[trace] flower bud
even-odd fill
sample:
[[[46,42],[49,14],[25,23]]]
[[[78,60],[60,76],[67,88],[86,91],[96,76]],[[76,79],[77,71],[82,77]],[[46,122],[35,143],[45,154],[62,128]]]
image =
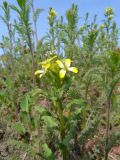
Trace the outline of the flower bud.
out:
[[[108,16],[106,17],[113,15],[114,15],[113,9],[110,7],[109,7],[105,9],[105,16]]]

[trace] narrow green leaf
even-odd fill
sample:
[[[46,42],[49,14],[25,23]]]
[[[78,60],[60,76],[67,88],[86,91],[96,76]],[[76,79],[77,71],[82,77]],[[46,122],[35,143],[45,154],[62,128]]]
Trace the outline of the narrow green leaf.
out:
[[[52,152],[52,151],[46,143],[43,145],[44,154],[45,160],[55,160],[55,157],[53,153]]]
[[[47,126],[48,127],[54,127],[58,126],[58,122],[53,118],[50,116],[43,116],[42,118]]]
[[[23,125],[20,123],[17,123],[13,124],[12,128],[16,130],[19,134],[24,134],[25,133],[25,129]]]
[[[29,111],[29,98],[30,97],[26,96],[25,97],[21,102],[21,111],[26,112],[28,113]]]
[[[66,105],[66,108],[70,108],[72,105],[76,104],[77,105],[81,105],[81,107],[84,103],[85,102],[81,99],[75,99],[73,100]]]
[[[17,0],[17,2],[20,8],[22,8],[25,4],[26,0]]]

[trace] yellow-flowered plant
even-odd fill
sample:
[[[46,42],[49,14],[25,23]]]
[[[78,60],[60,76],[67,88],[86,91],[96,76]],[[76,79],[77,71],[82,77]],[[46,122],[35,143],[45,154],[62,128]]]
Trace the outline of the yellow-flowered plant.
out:
[[[51,62],[58,56],[53,56],[53,57],[48,59],[44,61],[39,63],[41,66],[42,64],[42,69],[41,70],[37,70],[35,73],[35,75],[39,75],[40,79],[43,75],[45,75],[48,69],[50,68],[51,64]]]
[[[62,61],[58,60],[56,62],[60,68],[59,75],[62,80],[65,76],[67,71],[70,71],[74,73],[78,73],[78,68],[74,67],[70,67],[71,65],[72,60],[70,59],[66,59]]]
[[[63,156],[63,160],[67,160],[69,155],[69,150],[67,146],[65,145],[64,144],[64,140],[66,137],[66,135],[69,135],[69,128],[67,128],[67,124],[69,120],[71,121],[71,117],[75,116],[74,115],[74,113],[72,116],[72,111],[69,107],[67,108],[66,106],[67,102],[64,102],[64,98],[67,97],[67,92],[69,89],[72,83],[72,79],[71,76],[67,75],[67,71],[70,71],[74,73],[78,73],[78,68],[74,67],[71,66],[72,60],[68,58],[66,59],[60,60],[56,57],[58,56],[53,56],[53,57],[48,59],[44,61],[39,63],[42,67],[42,69],[36,71],[35,74],[35,75],[39,75],[40,79],[44,74],[45,78],[43,84],[45,84],[46,88],[44,88],[44,92],[46,92],[44,96],[50,101],[52,106],[51,110],[48,110],[52,113],[51,115],[55,114],[56,115],[56,119],[55,117],[50,117],[49,115],[49,118],[54,119],[56,121],[56,125],[57,126],[59,126],[58,131],[60,137],[59,141],[64,147],[60,147],[62,158]],[[55,130],[56,130],[54,126],[52,129]],[[56,120],[60,120],[58,121],[57,122]],[[71,122],[69,123],[71,124]]]
[[[58,69],[59,73],[59,76],[62,80],[65,76],[67,71],[70,71],[74,73],[78,73],[78,68],[74,67],[71,67],[71,64],[72,60],[68,58],[66,59],[62,60],[64,61],[58,60],[56,60],[56,62],[58,66],[60,69],[59,71]],[[40,64],[42,65],[42,69],[41,70],[37,70],[35,73],[35,75],[39,75],[40,79],[43,75],[45,75],[49,68],[49,70],[50,70],[54,68],[54,70],[56,70],[56,66],[55,61],[53,64],[53,60],[58,57],[56,56],[53,57],[48,59],[44,61],[39,63]]]

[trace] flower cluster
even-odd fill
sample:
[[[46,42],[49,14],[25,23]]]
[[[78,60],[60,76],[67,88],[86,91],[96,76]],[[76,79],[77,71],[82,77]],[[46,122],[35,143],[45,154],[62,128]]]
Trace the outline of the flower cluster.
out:
[[[63,61],[63,62],[59,60],[56,61],[56,62],[60,68],[59,75],[59,76],[61,79],[65,77],[67,71],[70,71],[74,73],[78,73],[78,68],[74,67],[70,67],[72,61],[70,60],[72,59],[66,59],[64,60]]]
[[[106,8],[105,12],[105,16],[109,18],[108,19],[112,20],[111,19],[113,18],[114,14],[113,9],[111,7],[107,7],[109,8]]]
[[[50,11],[50,15],[53,17],[56,17],[57,16],[57,12],[55,10],[51,9]]]
[[[43,75],[45,75],[48,69],[50,68],[51,64],[51,62],[58,56],[53,56],[53,57],[46,60],[40,63],[39,63],[42,67],[42,69],[41,70],[37,70],[35,73],[35,75],[39,75],[40,79]]]
[[[70,71],[74,73],[78,73],[78,68],[74,67],[71,67],[72,60],[68,58],[63,60],[63,61],[56,59],[58,60],[54,60],[58,57],[56,56],[53,57],[48,59],[40,63],[42,65],[42,69],[41,70],[37,70],[35,73],[35,75],[39,75],[40,78],[47,73],[48,70],[52,71],[51,68],[54,68],[55,70],[56,65],[56,63],[59,68],[59,76],[62,80],[65,76],[67,71]]]
[[[51,8],[49,12],[48,19],[50,20],[55,18],[56,16],[57,18],[57,12]]]

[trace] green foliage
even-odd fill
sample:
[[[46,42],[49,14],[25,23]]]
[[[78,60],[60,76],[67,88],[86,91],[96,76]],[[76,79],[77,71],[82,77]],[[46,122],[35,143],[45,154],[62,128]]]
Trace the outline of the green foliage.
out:
[[[21,123],[16,123],[14,124],[13,124],[12,128],[16,130],[19,134],[24,134],[25,133],[25,129]]]
[[[10,146],[14,146],[17,148],[15,149],[21,150],[25,152],[26,152],[30,159],[31,156],[32,157],[38,157],[37,153],[35,152],[34,148],[33,148],[25,143],[24,142],[11,139],[9,139],[7,143],[9,147]]]
[[[8,143],[8,147],[13,146],[18,152],[17,159],[20,159],[19,151],[26,154],[27,159],[54,160],[60,158],[64,160],[73,159],[103,159],[108,160],[108,154],[112,147],[119,144],[120,138],[119,132],[120,128],[120,112],[120,50],[118,46],[119,30],[114,19],[114,12],[112,8],[108,7],[105,11],[105,17],[101,24],[97,24],[97,16],[96,14],[90,22],[89,17],[89,13],[86,13],[84,17],[80,18],[78,12],[78,6],[74,4],[66,11],[66,20],[62,17],[57,16],[57,12],[51,7],[49,8],[48,19],[49,28],[45,36],[39,39],[37,33],[37,20],[44,9],[34,7],[33,0],[17,0],[17,5],[9,5],[7,1],[3,1],[1,7],[3,15],[0,15],[0,17],[7,26],[8,36],[3,36],[0,46],[4,53],[0,58],[0,125],[3,123],[8,130],[10,127],[10,131],[15,134],[16,141],[11,134]],[[11,9],[18,15],[11,24]],[[9,158],[16,159],[14,152]],[[77,68],[70,66],[71,62]],[[80,26],[79,20],[84,23]],[[33,18],[31,18],[31,10]],[[93,146],[96,136],[97,138]],[[89,141],[93,143],[89,145]],[[79,72],[76,72],[78,67]],[[35,41],[33,37],[35,35]]]
[[[111,141],[109,142],[107,146],[107,150],[110,151],[110,149],[114,146],[119,145],[120,137],[120,133],[118,132],[111,134],[110,137]]]
[[[28,113],[29,111],[29,98],[27,94],[25,97],[21,102],[21,111],[24,112]]]
[[[88,125],[90,126],[86,126],[81,133],[79,137],[80,144],[83,145],[84,145],[87,140],[92,136],[96,133],[94,132],[97,132],[98,121],[97,117],[96,119],[90,122],[92,123]]]
[[[55,160],[55,158],[51,150],[48,146],[47,144],[43,144],[44,156],[45,160]]]
[[[33,16],[34,16],[35,21],[37,21],[39,17],[39,15],[45,10],[41,9],[36,9],[36,10]]]
[[[75,30],[77,26],[78,20],[78,6],[74,4],[73,4],[71,8],[66,12],[66,17],[68,21],[68,26],[69,26],[71,30]]]
[[[3,21],[4,23],[8,25],[8,24],[10,20],[10,8],[8,3],[6,2],[8,1],[3,1],[3,5],[0,7],[2,8],[4,12],[4,16],[0,16],[0,17]]]

